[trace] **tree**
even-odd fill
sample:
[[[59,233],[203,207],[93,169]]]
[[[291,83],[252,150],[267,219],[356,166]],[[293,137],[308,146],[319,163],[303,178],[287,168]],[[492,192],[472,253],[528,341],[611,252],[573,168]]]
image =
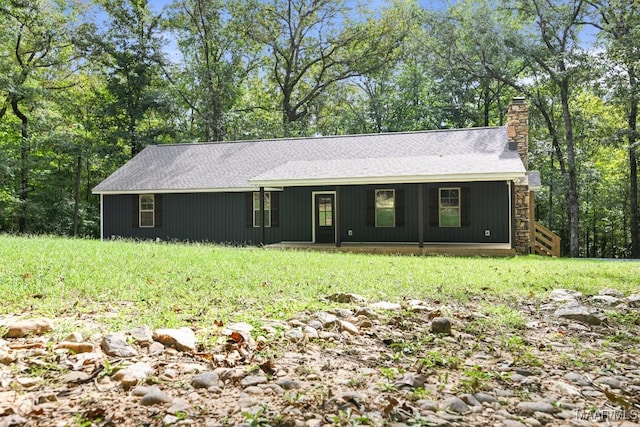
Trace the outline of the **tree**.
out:
[[[40,100],[47,98],[51,92],[62,89],[67,85],[66,80],[77,57],[71,41],[75,30],[72,26],[75,12],[67,10],[65,1],[35,0],[27,2],[16,0],[7,0],[0,5],[0,20],[4,35],[0,44],[0,76],[0,103],[0,119],[4,118],[8,112],[13,114],[18,121],[20,130],[19,159],[17,163],[19,187],[18,231],[24,234],[28,229],[28,216],[31,186],[31,160],[32,146],[31,117],[38,109]]]
[[[553,151],[558,160],[562,175],[567,180],[566,195],[567,216],[569,224],[569,252],[572,257],[580,256],[579,212],[577,166],[572,113],[570,104],[572,90],[585,79],[588,59],[579,44],[579,33],[588,11],[588,3],[583,0],[552,1],[542,0],[515,0],[507,4],[508,9],[515,12],[518,19],[529,24],[523,28],[529,31],[510,32],[504,39],[504,45],[508,47],[507,55],[521,59],[523,63],[523,73],[516,75],[505,74],[501,68],[488,62],[484,65],[489,75],[506,83],[527,96],[543,119],[552,141]],[[556,118],[555,104],[552,100],[556,95],[560,106],[559,118]]]
[[[519,56],[510,55],[504,47],[505,42],[511,37],[510,32],[514,32],[520,28],[520,24],[511,15],[503,13],[498,3],[490,0],[482,2],[465,0],[456,3],[447,10],[430,12],[425,23],[426,33],[424,50],[431,53],[432,72],[439,83],[437,89],[445,103],[442,107],[448,112],[447,122],[454,127],[504,125],[506,118],[507,106],[516,93],[508,84],[487,71],[487,67],[498,70],[505,76],[518,76],[522,71],[522,61]]]
[[[198,139],[208,141],[222,141],[227,135],[226,124],[229,113],[241,94],[240,87],[256,64],[254,46],[248,41],[241,39],[236,23],[230,19],[228,2],[224,0],[207,1],[203,0],[176,0],[172,5],[171,14],[167,21],[167,25],[176,35],[182,58],[171,70],[164,69],[179,97],[194,116],[194,136]]]
[[[271,76],[279,90],[284,135],[305,134],[301,120],[308,117],[310,105],[329,87],[337,82],[372,72],[393,58],[404,37],[402,21],[390,21],[383,12],[379,21],[357,13],[362,9],[353,8],[347,0],[276,0],[268,3],[252,0],[246,0],[243,7],[237,8],[244,20],[247,36],[267,49]]]
[[[149,8],[148,0],[97,0],[108,16],[104,31],[93,26],[93,35],[89,37],[90,60],[95,64],[100,64],[99,70],[107,73],[107,89],[111,96],[111,101],[105,107],[105,113],[113,119],[113,123],[117,130],[113,136],[116,140],[122,139],[128,143],[131,157],[135,155],[150,142],[154,142],[159,136],[171,132],[172,127],[160,116],[168,111],[171,106],[161,77],[160,66],[164,60],[161,48],[163,41],[161,33],[161,17],[153,15]]]
[[[631,233],[631,257],[640,259],[640,219],[638,209],[638,165],[636,149],[639,141],[637,125],[638,111],[638,105],[640,98],[640,77],[638,73],[640,66],[640,5],[634,0],[604,0],[592,2],[596,8],[598,15],[593,25],[600,29],[606,48],[606,59],[611,66],[608,73],[609,80],[614,89],[615,98],[619,104],[625,106],[626,128],[622,133],[627,141],[629,172],[629,189]]]

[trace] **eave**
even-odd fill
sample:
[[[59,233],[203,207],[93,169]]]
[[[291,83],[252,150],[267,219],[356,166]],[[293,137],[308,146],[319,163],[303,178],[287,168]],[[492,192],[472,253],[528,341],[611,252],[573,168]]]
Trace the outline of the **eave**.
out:
[[[248,180],[257,187],[294,187],[311,186],[334,185],[372,185],[426,183],[449,182],[502,181],[512,181],[521,179],[525,176],[525,172],[495,172],[497,173],[469,174],[450,174],[428,175],[409,175],[385,177],[386,176],[354,177],[318,178],[284,179],[272,179],[266,180],[252,179]]]

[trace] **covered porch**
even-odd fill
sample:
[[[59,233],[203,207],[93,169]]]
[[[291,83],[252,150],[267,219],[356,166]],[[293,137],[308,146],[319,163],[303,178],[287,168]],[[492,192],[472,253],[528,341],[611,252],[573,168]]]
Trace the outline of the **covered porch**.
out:
[[[335,252],[344,252],[374,254],[403,255],[432,255],[455,256],[477,256],[500,257],[511,257],[516,255],[516,251],[507,243],[467,243],[463,244],[443,243],[424,243],[422,247],[417,243],[367,243],[343,242],[339,247],[332,243],[292,242],[281,242],[264,246],[269,249],[301,250]]]

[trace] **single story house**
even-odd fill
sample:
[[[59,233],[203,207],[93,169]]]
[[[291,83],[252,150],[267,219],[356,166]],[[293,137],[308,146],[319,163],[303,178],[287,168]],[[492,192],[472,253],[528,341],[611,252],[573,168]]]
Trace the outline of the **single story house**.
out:
[[[147,147],[92,190],[100,196],[101,238],[118,237],[263,245],[286,242],[323,243],[338,246],[345,244],[409,244],[421,247],[431,244],[501,244],[521,254],[531,251],[532,192],[539,183],[539,174],[527,172],[528,110],[523,98],[516,98],[510,107],[508,126],[445,130],[228,142],[152,145]]]

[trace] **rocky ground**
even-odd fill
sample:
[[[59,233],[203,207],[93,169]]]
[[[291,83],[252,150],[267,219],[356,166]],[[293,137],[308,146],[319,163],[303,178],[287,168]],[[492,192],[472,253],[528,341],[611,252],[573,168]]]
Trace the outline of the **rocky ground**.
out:
[[[286,322],[260,319],[255,328],[247,324],[211,325],[211,329],[150,329],[143,326],[128,331],[105,332],[98,323],[87,329],[92,319],[74,319],[79,330],[62,339],[57,325],[66,319],[21,318],[7,317],[0,319],[4,339],[0,340],[0,426],[160,426],[183,425],[206,426],[238,425],[259,426],[381,425],[460,426],[584,426],[599,425],[640,426],[640,295],[624,295],[609,289],[593,297],[562,289],[552,291],[544,300],[503,301],[471,296],[468,303],[447,304],[437,300],[371,303],[354,294],[338,294],[327,297],[345,307],[316,313],[302,313]]]

